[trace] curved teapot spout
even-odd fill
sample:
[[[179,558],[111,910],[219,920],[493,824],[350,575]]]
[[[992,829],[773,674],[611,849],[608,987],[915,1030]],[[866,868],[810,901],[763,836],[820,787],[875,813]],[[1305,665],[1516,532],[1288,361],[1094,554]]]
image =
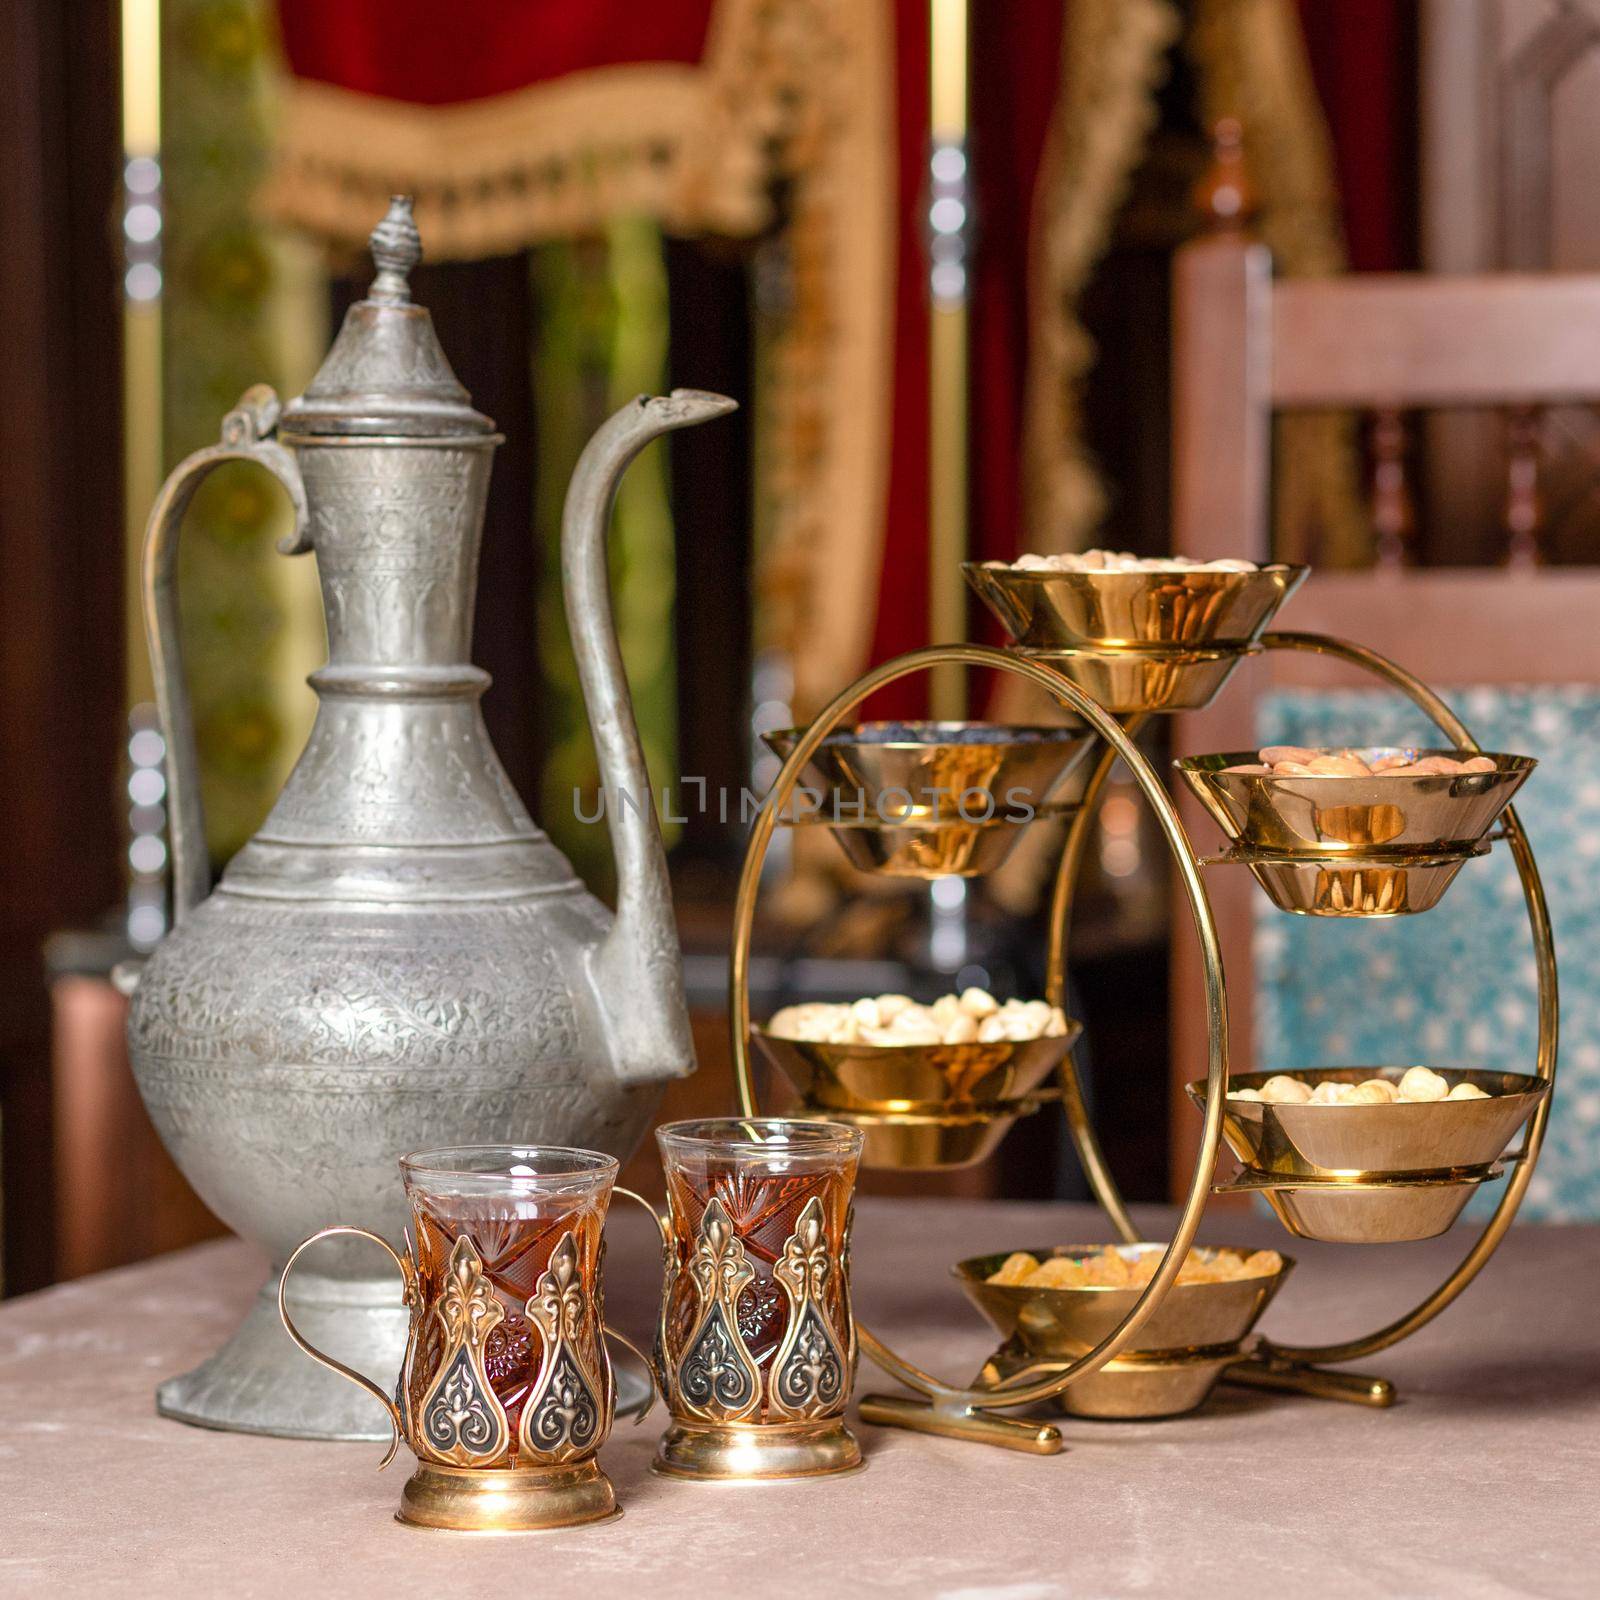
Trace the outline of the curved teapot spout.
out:
[[[616,921],[594,956],[593,970],[617,1075],[643,1083],[693,1072],[694,1059],[683,989],[681,960],[665,858],[619,646],[609,592],[606,540],[614,495],[623,472],[642,448],[661,434],[724,415],[737,408],[733,400],[710,393],[678,389],[667,397],[639,397],[602,424],[581,455],[564,501],[562,563],[566,615],[599,762],[617,874],[618,896]]]

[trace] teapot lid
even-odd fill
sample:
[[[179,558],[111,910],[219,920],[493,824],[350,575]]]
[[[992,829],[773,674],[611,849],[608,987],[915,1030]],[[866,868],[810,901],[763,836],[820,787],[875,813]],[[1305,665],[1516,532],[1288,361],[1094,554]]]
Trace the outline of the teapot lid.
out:
[[[304,394],[284,408],[282,432],[303,435],[483,436],[494,432],[493,421],[471,407],[469,394],[456,377],[440,345],[428,309],[412,302],[408,276],[423,256],[410,196],[396,196],[370,236],[370,250],[377,271],[366,298],[352,306],[326,359]]]

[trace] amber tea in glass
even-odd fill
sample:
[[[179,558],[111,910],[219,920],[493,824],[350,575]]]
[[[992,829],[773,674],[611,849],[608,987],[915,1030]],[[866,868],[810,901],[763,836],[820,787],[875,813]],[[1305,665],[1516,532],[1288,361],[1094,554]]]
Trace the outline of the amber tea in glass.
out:
[[[484,1145],[417,1151],[399,1162],[413,1217],[412,1249],[402,1257],[377,1236],[352,1228],[325,1228],[291,1255],[284,1278],[303,1249],[330,1234],[359,1233],[388,1249],[400,1270],[411,1315],[408,1346],[393,1399],[365,1378],[307,1345],[285,1313],[285,1327],[307,1353],[376,1394],[420,1464],[403,1492],[400,1520],[427,1526],[498,1531],[570,1525],[614,1514],[615,1493],[593,1457],[609,1433],[615,1407],[615,1380],[605,1342],[600,1281],[601,1237],[619,1164],[607,1154],[559,1147]]]
[[[848,1280],[848,1250],[853,1194],[862,1143],[860,1131],[834,1123],[775,1118],[725,1118],[669,1124],[657,1131],[668,1191],[667,1264],[659,1332],[660,1376],[673,1420],[657,1451],[656,1470],[679,1476],[703,1478],[794,1477],[849,1470],[861,1464],[858,1444],[842,1420],[855,1374],[856,1344]]]

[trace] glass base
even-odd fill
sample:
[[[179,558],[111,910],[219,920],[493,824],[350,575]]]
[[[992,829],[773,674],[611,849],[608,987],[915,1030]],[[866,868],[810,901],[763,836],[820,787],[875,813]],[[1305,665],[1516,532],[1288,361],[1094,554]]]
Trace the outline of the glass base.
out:
[[[754,1481],[814,1477],[856,1471],[863,1465],[859,1443],[841,1418],[790,1423],[713,1425],[674,1421],[660,1441],[651,1469],[660,1474],[678,1478],[714,1481]]]
[[[405,1486],[396,1520],[411,1526],[469,1532],[520,1532],[562,1528],[603,1520],[619,1515],[612,1484],[593,1459],[560,1466],[517,1469],[468,1469],[421,1462]]]

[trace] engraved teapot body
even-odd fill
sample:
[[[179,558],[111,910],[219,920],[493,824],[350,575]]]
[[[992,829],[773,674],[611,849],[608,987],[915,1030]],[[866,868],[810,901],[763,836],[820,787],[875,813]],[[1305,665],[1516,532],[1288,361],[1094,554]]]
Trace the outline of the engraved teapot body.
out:
[[[523,807],[490,744],[478,704],[489,677],[470,663],[470,634],[484,505],[497,434],[469,405],[405,279],[420,250],[406,204],[398,201],[373,237],[379,272],[307,393],[281,414],[269,390],[252,391],[225,423],[222,444],[181,464],[153,508],[146,548],[146,612],[169,759],[176,925],[140,972],[128,1020],[132,1066],[158,1131],[197,1192],[226,1223],[281,1263],[301,1238],[331,1220],[350,1220],[400,1242],[404,1220],[391,1177],[396,1156],[423,1146],[510,1139],[583,1146],[626,1158],[644,1132],[666,1082],[694,1068],[664,856],[650,806],[609,805],[619,887],[616,917],[587,892]],[[220,460],[259,462],[283,482],[297,514],[287,551],[315,550],[328,631],[329,661],[310,678],[320,702],[308,743],[269,816],[209,894],[192,733],[176,643],[176,528],[199,480]],[[719,396],[679,394],[628,406],[595,435],[571,483],[563,529],[563,573],[573,642],[607,792],[649,793],[607,595],[604,540],[613,490],[628,461],[655,436],[731,409]],[[388,1424],[371,1400],[296,1360],[266,1293],[232,1341],[197,1370],[161,1385],[163,1412],[212,1426],[319,1437],[377,1437]],[[369,1260],[330,1249],[328,1265],[299,1280],[295,1317],[325,1346],[355,1366],[392,1372],[405,1330]]]

